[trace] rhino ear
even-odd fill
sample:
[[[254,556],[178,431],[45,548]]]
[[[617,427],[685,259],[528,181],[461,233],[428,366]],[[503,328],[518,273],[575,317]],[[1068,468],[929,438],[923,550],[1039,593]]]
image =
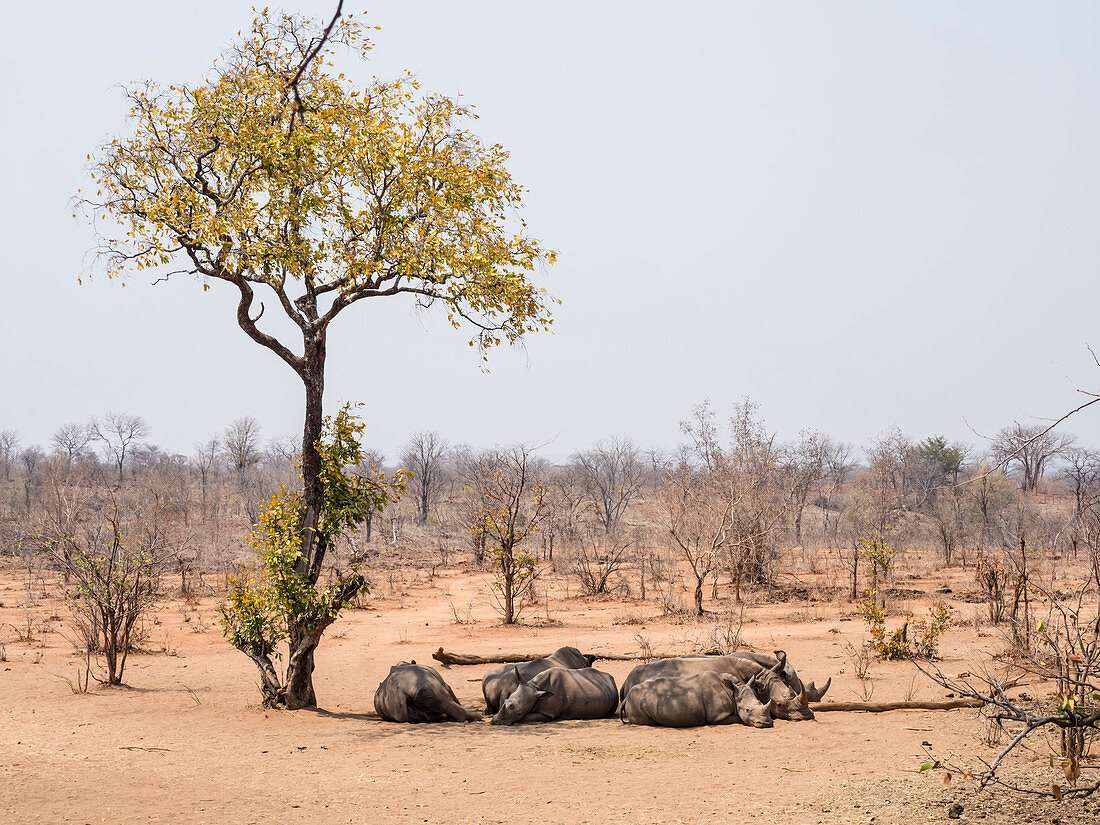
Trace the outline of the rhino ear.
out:
[[[831,678],[830,676],[826,683],[818,690],[812,681],[809,685],[807,691],[810,701],[821,701],[831,685]]]
[[[781,675],[785,665],[785,655],[784,658],[779,659],[775,666],[769,669],[777,675]],[[783,651],[778,651],[781,653]]]
[[[551,691],[547,690],[539,690],[541,691],[536,691],[536,695],[538,699],[547,697],[551,697],[555,694]]]
[[[755,690],[757,679],[758,674],[754,674],[750,678],[747,683],[747,687],[752,690]]]
[[[765,707],[766,710],[769,715],[774,717],[776,713],[777,707],[776,703],[774,699],[770,699]]]
[[[517,680],[520,685],[526,684],[528,680],[524,678],[523,674],[519,671],[518,666],[512,666],[515,673]]]
[[[774,655],[777,660],[785,665],[786,664],[787,654],[782,650],[774,650]]]

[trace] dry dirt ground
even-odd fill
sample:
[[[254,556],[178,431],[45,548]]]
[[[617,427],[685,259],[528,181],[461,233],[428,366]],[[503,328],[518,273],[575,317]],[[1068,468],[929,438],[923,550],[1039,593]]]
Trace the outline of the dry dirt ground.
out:
[[[503,628],[488,604],[485,577],[451,570],[407,588],[379,586],[366,610],[352,610],[333,627],[320,648],[315,679],[321,708],[314,711],[268,711],[259,706],[253,664],[222,639],[213,596],[194,604],[169,598],[149,628],[145,647],[168,652],[131,656],[123,687],[78,694],[69,689],[82,665],[71,644],[68,612],[55,596],[30,598],[24,574],[10,561],[0,572],[0,633],[6,661],[0,662],[0,822],[7,823],[604,823],[702,823],[750,820],[772,823],[908,823],[946,820],[952,802],[964,805],[959,822],[1100,822],[1100,800],[1066,803],[994,798],[957,779],[945,788],[941,771],[918,772],[925,758],[921,742],[965,760],[991,754],[981,742],[975,712],[820,713],[816,722],[779,722],[770,731],[737,726],[679,730],[627,726],[608,720],[500,728],[485,723],[412,726],[381,722],[373,712],[372,695],[391,664],[405,659],[431,664],[431,652],[442,645],[459,652],[548,651],[566,643],[591,652],[637,653],[639,633],[660,653],[683,653],[697,627],[660,618],[655,605],[562,598],[551,611],[554,623]],[[844,645],[865,640],[863,628],[842,603],[786,603],[750,609],[743,639],[760,650],[785,649],[802,675],[820,682],[833,675],[833,700],[859,699],[860,689]],[[943,692],[905,663],[875,663],[873,699],[943,698]],[[949,630],[942,647],[946,673],[965,669],[976,651],[996,651],[999,639],[964,626]],[[466,706],[482,708],[479,680],[488,667],[439,669]],[[620,681],[632,663],[599,662]],[[1027,770],[1050,770],[1045,755]],[[19,641],[33,615],[32,641]]]

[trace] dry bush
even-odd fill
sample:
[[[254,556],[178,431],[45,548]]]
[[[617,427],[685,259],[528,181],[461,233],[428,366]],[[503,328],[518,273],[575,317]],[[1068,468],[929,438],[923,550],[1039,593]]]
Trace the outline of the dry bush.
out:
[[[568,572],[577,579],[585,595],[608,594],[610,578],[624,568],[631,559],[631,552],[636,544],[636,537],[626,535],[617,529],[606,533],[600,525],[588,525],[578,532],[577,543],[571,550],[568,557]]]

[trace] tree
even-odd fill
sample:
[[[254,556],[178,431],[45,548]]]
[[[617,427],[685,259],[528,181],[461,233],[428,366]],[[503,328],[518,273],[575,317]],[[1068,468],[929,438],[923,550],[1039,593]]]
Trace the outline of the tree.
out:
[[[230,424],[224,432],[222,446],[228,466],[242,476],[250,469],[259,464],[262,458],[260,432],[260,424],[251,416],[243,416]]]
[[[974,477],[966,487],[967,497],[980,526],[980,548],[984,548],[990,540],[997,517],[1006,506],[1011,503],[1016,495],[1010,480],[995,466],[988,463],[981,463],[978,468]]]
[[[117,226],[100,232],[101,261],[108,278],[171,264],[204,280],[227,285],[236,298],[236,321],[247,336],[279,357],[301,381],[306,399],[301,451],[302,487],[296,528],[302,539],[296,573],[316,585],[328,547],[318,523],[324,516],[325,494],[321,451],[328,333],[336,318],[359,301],[406,295],[422,306],[441,305],[453,326],[470,323],[483,358],[490,347],[550,327],[549,298],[527,278],[538,265],[554,261],[518,220],[522,191],[506,170],[507,153],[498,145],[485,146],[465,125],[473,116],[471,110],[442,95],[421,95],[412,76],[359,88],[330,65],[332,47],[340,43],[364,60],[371,47],[358,23],[341,15],[340,5],[327,25],[264,11],[200,84],[162,87],[150,82],[129,89],[132,134],[111,139],[92,159],[92,177],[99,194],[80,201],[93,216],[113,216]],[[288,678],[287,707],[312,704],[312,648],[290,663],[297,672]],[[304,649],[306,625],[290,619],[292,647]],[[268,305],[284,315],[282,327],[260,326]]]
[[[1050,428],[1039,425],[1024,426],[1017,422],[999,431],[991,446],[994,459],[1000,464],[1008,468],[1015,467],[1019,472],[1022,492],[1037,492],[1039,483],[1051,461],[1065,452],[1075,441],[1074,436],[1055,432]]]
[[[138,415],[108,411],[104,416],[91,418],[89,429],[93,439],[102,443],[106,458],[117,467],[119,484],[123,481],[124,466],[135,450],[149,434],[149,429],[144,419]]]
[[[949,477],[956,483],[966,456],[966,448],[959,444],[949,445],[945,436],[930,436],[918,443],[915,448],[917,457],[928,464],[938,475],[944,478]]]
[[[418,518],[421,524],[425,524],[443,489],[445,478],[446,457],[448,446],[446,440],[436,431],[420,431],[413,434],[403,448],[402,457],[400,462],[404,469],[411,472],[411,486],[417,506]]]
[[[491,544],[496,578],[493,584],[505,624],[513,624],[518,620],[524,598],[531,593],[538,571],[536,559],[518,546],[540,528],[546,514],[545,488],[533,456],[534,448],[524,445],[517,445],[510,448],[484,451],[467,469],[478,505],[468,512],[467,528],[485,544]]]
[[[1061,473],[1068,483],[1074,496],[1074,516],[1079,519],[1084,512],[1100,495],[1100,455],[1097,451],[1085,448],[1073,448],[1067,450],[1063,456],[1065,465]]]
[[[78,630],[89,654],[103,654],[105,671],[101,681],[108,685],[121,685],[127,658],[133,646],[138,622],[148,614],[160,592],[160,581],[172,546],[178,543],[172,528],[168,500],[140,487],[119,489],[104,482],[96,483],[90,475],[74,477],[67,472],[54,474],[36,532],[37,548],[62,570],[67,584],[65,593]]]
[[[86,424],[68,423],[58,428],[53,435],[51,440],[57,453],[65,456],[67,467],[71,467],[73,460],[81,456],[93,437]]]
[[[728,504],[717,492],[705,464],[697,464],[688,450],[684,449],[667,467],[657,493],[659,517],[676,552],[687,562],[694,579],[694,603],[696,615],[703,615],[703,594],[706,581],[716,568],[727,528]]]
[[[194,445],[191,461],[192,466],[200,479],[202,510],[205,519],[208,505],[209,485],[219,469],[218,457],[221,453],[221,444],[217,437],[212,437],[206,441]]]
[[[371,474],[376,476],[380,475],[386,458],[379,450],[371,448],[363,448],[361,452],[362,456],[357,471],[361,475]],[[367,543],[371,542],[374,511],[369,511],[363,523],[364,539]]]
[[[802,526],[804,511],[811,498],[811,494],[825,478],[829,459],[836,451],[836,447],[828,435],[815,430],[801,431],[797,444],[789,452],[784,463],[784,471],[791,496],[794,519],[795,541],[802,545]]]
[[[640,496],[644,472],[638,447],[627,437],[618,437],[598,442],[590,449],[578,452],[572,457],[577,469],[577,475],[585,495],[603,527],[605,533],[611,534],[617,527],[626,509],[632,501]]]
[[[232,577],[222,611],[223,629],[233,644],[256,664],[261,676],[261,689],[266,705],[293,708],[317,705],[312,678],[314,653],[326,629],[337,619],[344,608],[368,585],[363,575],[355,569],[339,572],[321,588],[311,570],[302,570],[303,542],[311,539],[300,530],[302,493],[283,490],[267,503],[252,534],[252,544],[264,563],[258,576]],[[399,470],[392,484],[378,472],[362,473],[356,470],[364,461],[359,438],[364,427],[346,405],[334,418],[326,419],[323,437],[315,446],[321,458],[322,504],[313,539],[327,547],[363,523],[370,513],[381,510],[404,490],[404,474]],[[288,647],[287,666],[283,675],[274,667],[280,644],[285,641]]]
[[[0,472],[3,476],[3,481],[11,481],[11,474],[17,460],[19,451],[18,449],[20,438],[17,432],[13,430],[0,431]]]

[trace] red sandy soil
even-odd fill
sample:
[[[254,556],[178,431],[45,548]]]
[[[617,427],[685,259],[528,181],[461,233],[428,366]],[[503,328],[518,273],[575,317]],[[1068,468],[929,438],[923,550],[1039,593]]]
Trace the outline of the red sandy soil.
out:
[[[777,722],[773,730],[734,726],[681,730],[627,726],[610,719],[501,728],[482,723],[413,726],[381,722],[373,712],[373,692],[392,664],[405,659],[428,664],[439,645],[463,653],[547,652],[567,643],[589,652],[637,653],[641,633],[658,653],[688,653],[692,624],[661,619],[654,604],[561,598],[552,608],[553,623],[504,628],[490,607],[485,576],[449,570],[404,592],[375,594],[366,610],[351,610],[331,630],[319,649],[315,682],[321,709],[293,712],[260,708],[253,664],[222,639],[214,596],[193,604],[170,598],[157,613],[144,645],[170,652],[131,656],[122,687],[75,694],[68,684],[81,669],[64,605],[53,595],[28,608],[28,589],[16,565],[0,569],[0,641],[5,641],[6,660],[0,665],[0,821],[4,823],[543,823],[700,823],[756,820],[778,823],[860,822],[909,823],[946,820],[950,803],[963,804],[962,822],[1091,822],[1100,821],[1100,801],[1064,803],[995,798],[956,778],[945,788],[941,771],[918,772],[926,758],[921,743],[971,763],[994,752],[981,742],[976,712],[819,713],[816,722]],[[834,678],[831,700],[863,698],[844,645],[865,641],[864,628],[845,603],[759,605],[748,611],[744,642],[760,650],[785,649],[805,679]],[[906,663],[874,663],[874,700],[944,698],[944,691]],[[957,626],[942,641],[943,669],[952,674],[969,668],[974,656],[1000,649],[997,635]],[[481,709],[480,678],[489,667],[439,668],[466,707]],[[28,614],[38,619],[34,642],[17,641]],[[631,662],[598,662],[619,681],[630,671]],[[1027,770],[1049,770],[1046,755]],[[960,619],[972,616],[974,605],[960,605]]]

